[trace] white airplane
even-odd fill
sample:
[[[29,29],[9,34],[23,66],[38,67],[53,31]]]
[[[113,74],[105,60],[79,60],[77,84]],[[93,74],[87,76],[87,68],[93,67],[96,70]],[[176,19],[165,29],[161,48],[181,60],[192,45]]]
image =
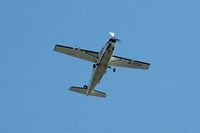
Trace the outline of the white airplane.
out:
[[[120,39],[115,38],[115,34],[111,32],[110,33],[111,37],[106,44],[102,49],[100,52],[91,51],[78,48],[68,47],[69,46],[56,45],[54,49],[55,51],[82,59],[94,63],[93,66],[93,73],[90,81],[88,86],[86,85],[82,86],[84,87],[79,87],[73,86],[68,89],[71,91],[78,92],[78,93],[94,96],[102,97],[106,97],[106,93],[95,90],[96,85],[98,84],[105,73],[107,69],[107,68],[111,68],[111,66],[122,67],[132,68],[141,69],[147,70],[151,64],[143,62],[126,58],[113,55],[113,53],[115,46],[116,42],[120,41],[118,40]],[[115,72],[115,70],[117,69],[113,68],[113,72]]]

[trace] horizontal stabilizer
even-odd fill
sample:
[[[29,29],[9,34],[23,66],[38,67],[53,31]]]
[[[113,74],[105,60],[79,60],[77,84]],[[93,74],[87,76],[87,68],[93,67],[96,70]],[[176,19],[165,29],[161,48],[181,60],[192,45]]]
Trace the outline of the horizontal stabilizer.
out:
[[[71,91],[72,91],[83,94],[94,96],[101,97],[106,97],[106,93],[95,90],[93,90],[88,94],[87,93],[87,88],[73,86],[68,89]]]
[[[73,91],[78,93],[85,94],[87,93],[87,89],[85,88],[72,86],[72,87],[69,88],[70,91]]]
[[[101,97],[106,97],[107,96],[106,93],[95,90],[91,91],[89,95]]]

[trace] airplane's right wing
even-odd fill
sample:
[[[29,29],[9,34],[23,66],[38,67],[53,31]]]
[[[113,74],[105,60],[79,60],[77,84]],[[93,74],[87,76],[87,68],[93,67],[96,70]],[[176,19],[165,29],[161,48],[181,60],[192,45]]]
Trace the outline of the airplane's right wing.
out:
[[[56,45],[54,49],[55,51],[65,54],[75,57],[88,61],[96,63],[99,53],[97,52],[86,50],[78,48],[68,47],[69,46]]]
[[[112,55],[111,60],[109,64],[110,66],[125,67],[130,68],[143,69],[147,70],[149,68],[150,64],[148,63],[135,60],[133,60],[126,58],[117,56],[113,56]]]

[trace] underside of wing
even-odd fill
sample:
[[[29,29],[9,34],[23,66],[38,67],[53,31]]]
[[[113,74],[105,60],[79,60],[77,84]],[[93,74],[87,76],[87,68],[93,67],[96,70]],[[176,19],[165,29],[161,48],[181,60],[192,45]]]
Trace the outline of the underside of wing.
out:
[[[55,51],[65,54],[75,57],[88,61],[92,62],[96,62],[98,57],[98,54],[100,53],[97,52],[86,50],[78,48],[68,47],[69,46],[56,45],[54,49]]]
[[[112,56],[111,60],[109,64],[111,66],[123,67],[132,68],[139,69],[143,69],[147,70],[149,68],[150,64],[148,63],[135,60],[132,60],[130,59],[117,56]]]

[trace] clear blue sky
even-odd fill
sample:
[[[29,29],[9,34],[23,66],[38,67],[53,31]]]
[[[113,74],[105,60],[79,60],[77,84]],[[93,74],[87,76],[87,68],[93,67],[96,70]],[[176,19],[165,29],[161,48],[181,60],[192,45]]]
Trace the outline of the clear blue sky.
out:
[[[123,133],[183,133],[200,132],[199,124],[200,120],[200,37],[200,0],[169,0],[165,1],[157,0],[103,0],[99,1],[89,0],[14,0],[0,0],[0,7],[0,116],[0,133]],[[93,97],[88,97],[67,91],[71,85],[83,86],[88,83],[92,72],[92,63],[84,61],[60,54],[53,51],[54,45],[57,43],[65,45],[74,46],[97,51],[101,49],[109,37],[108,31],[112,31],[123,41],[117,45],[115,53],[114,54],[152,63],[148,71],[118,68],[115,74],[110,69],[103,78],[97,89],[108,93],[108,97],[104,99]]]

